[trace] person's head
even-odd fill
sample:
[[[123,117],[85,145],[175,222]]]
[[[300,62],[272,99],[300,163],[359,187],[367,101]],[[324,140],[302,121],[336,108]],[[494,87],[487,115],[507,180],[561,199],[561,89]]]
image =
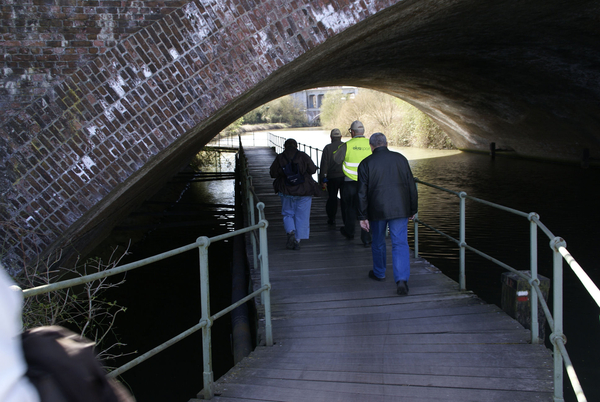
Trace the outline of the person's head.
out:
[[[295,139],[291,138],[288,138],[284,143],[284,149],[297,148],[297,143]]]
[[[341,139],[342,135],[339,129],[335,128],[336,129],[331,130],[330,135],[330,139],[331,137],[332,142],[337,140],[340,139]]]
[[[349,127],[349,131],[352,137],[364,135],[364,128],[363,124],[359,121],[357,120],[352,123],[350,129]]]
[[[372,150],[379,147],[383,146],[387,147],[387,141],[386,136],[382,133],[378,132],[371,135],[369,139],[369,143],[370,145]]]

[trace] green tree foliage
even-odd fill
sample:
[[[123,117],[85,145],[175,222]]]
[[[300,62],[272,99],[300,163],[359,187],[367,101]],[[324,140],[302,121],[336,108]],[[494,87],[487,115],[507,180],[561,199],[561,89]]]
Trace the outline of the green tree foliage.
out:
[[[360,120],[364,124],[368,134],[376,132],[381,132],[385,134],[390,144],[398,146],[410,146],[426,148],[453,148],[451,141],[438,125],[426,115],[411,105],[397,98],[381,92],[365,89],[360,89],[354,98],[343,95],[341,91],[333,91],[325,95],[321,115],[321,124],[328,129],[338,128],[347,136],[347,129],[354,120]]]
[[[339,113],[343,106],[346,99],[344,95],[341,90],[334,90],[326,93],[324,97],[321,109],[320,119],[322,124],[332,128],[341,127],[341,121],[337,119],[339,118]]]
[[[292,127],[301,127],[309,125],[301,105],[294,101],[292,97],[288,95],[274,100],[255,109],[249,112],[243,116],[241,124],[253,124],[276,123],[284,123]]]

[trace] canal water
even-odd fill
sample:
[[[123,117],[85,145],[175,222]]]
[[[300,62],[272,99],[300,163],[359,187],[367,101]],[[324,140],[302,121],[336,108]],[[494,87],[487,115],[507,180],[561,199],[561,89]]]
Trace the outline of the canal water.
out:
[[[222,180],[205,180],[188,169],[175,176],[166,186],[117,226],[109,237],[94,253],[105,255],[118,246],[117,256],[128,247],[128,253],[118,265],[139,260],[195,242],[199,236],[211,237],[234,230],[234,180],[229,176],[235,171],[235,153],[222,153],[219,166],[203,168],[203,172],[230,173]],[[191,251],[129,272],[125,275],[125,283],[107,294],[106,298],[126,307],[128,311],[118,314],[115,324],[117,339],[126,345],[114,350],[126,356],[107,361],[107,365],[117,367],[163,343],[198,323],[201,316],[198,250]],[[140,402],[189,401],[202,389],[203,374],[201,330],[123,374],[120,378]],[[233,250],[231,239],[212,243],[209,249],[209,262],[211,315],[231,305],[231,261]],[[216,379],[234,366],[231,348],[231,322],[228,315],[214,322],[212,329],[213,345],[213,368]]]
[[[568,249],[595,282],[600,284],[600,269],[595,251],[600,241],[600,211],[597,205],[600,170],[523,160],[498,156],[493,161],[488,155],[451,151],[398,148],[409,159],[414,175],[423,181],[526,212],[537,212],[550,231],[566,240]],[[113,236],[122,244],[130,237],[137,239],[127,259],[132,261],[192,242],[200,235],[212,236],[233,228],[234,181],[225,180],[168,186],[118,228]],[[160,266],[127,274],[126,282],[119,291],[123,296],[118,301],[129,308],[117,324],[126,351],[143,353],[198,322],[200,316],[197,254],[192,253],[186,258],[169,261]],[[202,389],[201,335],[198,333],[126,373],[123,377],[140,402],[166,401],[186,401]],[[589,401],[600,400],[600,386],[597,381],[600,370],[600,348],[596,345],[600,335],[599,310],[565,263],[565,330],[568,340],[567,347]],[[467,205],[467,243],[520,270],[529,270],[529,222],[469,201]],[[421,185],[419,189],[419,218],[458,239],[458,201],[456,197]],[[467,287],[487,302],[500,305],[502,269],[467,251]],[[419,231],[420,254],[453,279],[458,280],[458,248],[452,243],[422,227]],[[219,282],[211,284],[211,300],[216,298],[213,312],[220,310],[219,303],[228,304],[230,299],[230,243],[210,247],[211,278],[220,277]],[[213,360],[216,378],[225,373],[232,364],[229,321],[225,319],[215,323]],[[329,142],[328,132],[321,130],[286,130],[272,133],[321,149]],[[539,270],[542,275],[552,278],[551,256],[547,238],[539,231]],[[265,131],[243,135],[244,146],[265,146],[267,137]],[[576,401],[570,390],[565,390],[566,401]]]

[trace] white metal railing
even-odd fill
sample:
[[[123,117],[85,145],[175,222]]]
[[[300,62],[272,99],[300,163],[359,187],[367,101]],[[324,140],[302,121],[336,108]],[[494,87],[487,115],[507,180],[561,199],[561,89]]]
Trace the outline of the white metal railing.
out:
[[[565,347],[566,337],[563,332],[563,258],[567,263],[600,308],[600,291],[594,283],[566,249],[566,242],[561,238],[554,235],[540,220],[537,213],[527,213],[470,196],[463,192],[456,192],[416,179],[417,183],[455,195],[460,199],[459,216],[460,225],[459,232],[459,240],[420,220],[417,213],[414,220],[415,257],[418,257],[418,224],[422,225],[445,237],[454,242],[460,247],[459,285],[461,290],[466,290],[465,265],[465,251],[469,250],[516,274],[527,281],[533,290],[531,294],[531,343],[539,343],[538,312],[538,302],[541,306],[551,329],[550,340],[554,347],[554,402],[563,401],[563,363],[564,365],[578,402],[587,401]],[[530,277],[489,255],[467,244],[465,231],[466,203],[467,199],[525,218],[530,222]],[[548,236],[553,254],[553,315],[550,311],[539,286],[540,282],[537,276],[537,252],[538,248],[537,237],[538,228]]]
[[[322,156],[322,150],[316,147],[314,147],[298,142],[298,149],[308,154],[313,161],[317,167],[317,173],[320,169],[320,156]],[[274,147],[277,153],[283,152],[284,148],[284,144],[287,138],[279,136],[269,132],[267,141],[270,146]]]
[[[211,337],[211,328],[214,321],[260,294],[265,316],[265,342],[268,347],[273,345],[271,318],[268,254],[267,231],[268,223],[265,217],[264,209],[265,205],[259,201],[251,186],[251,177],[247,176],[248,170],[240,139],[240,164],[245,193],[246,205],[249,215],[248,226],[242,229],[209,238],[205,236],[199,237],[194,243],[144,259],[90,275],[23,290],[23,297],[30,297],[83,284],[149,265],[155,262],[169,258],[197,248],[199,252],[201,311],[201,317],[199,323],[167,341],[109,373],[108,377],[115,377],[132,368],[201,329],[202,333],[203,367],[203,388],[202,392],[204,399],[211,399],[214,395],[214,382],[212,366]],[[251,234],[253,250],[254,267],[260,266],[261,280],[261,286],[255,291],[214,315],[210,313],[208,250],[210,244],[247,233]],[[256,223],[255,207],[258,212],[259,219]]]

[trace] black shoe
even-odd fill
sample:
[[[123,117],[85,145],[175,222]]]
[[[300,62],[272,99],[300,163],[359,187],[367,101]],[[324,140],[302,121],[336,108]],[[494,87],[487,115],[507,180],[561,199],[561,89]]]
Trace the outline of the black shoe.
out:
[[[397,294],[401,296],[407,296],[409,291],[407,281],[398,281],[397,284]]]
[[[365,242],[367,243],[363,243],[364,247],[366,248],[371,246],[372,242]]]
[[[300,245],[299,241],[294,241],[293,248],[293,250],[300,250]]]
[[[289,233],[288,232],[287,237],[286,248],[292,250],[290,249],[294,249],[294,243],[296,242],[295,235],[294,231],[293,231]]]
[[[331,226],[335,226],[336,223],[335,220],[328,219],[327,222],[327,224]]]
[[[380,278],[375,275],[373,270],[370,270],[368,274],[368,277],[371,279],[378,281],[385,281],[385,276],[384,278]]]
[[[353,234],[349,234],[346,230],[345,227],[341,227],[340,229],[340,233],[349,240],[354,239],[354,235]]]

